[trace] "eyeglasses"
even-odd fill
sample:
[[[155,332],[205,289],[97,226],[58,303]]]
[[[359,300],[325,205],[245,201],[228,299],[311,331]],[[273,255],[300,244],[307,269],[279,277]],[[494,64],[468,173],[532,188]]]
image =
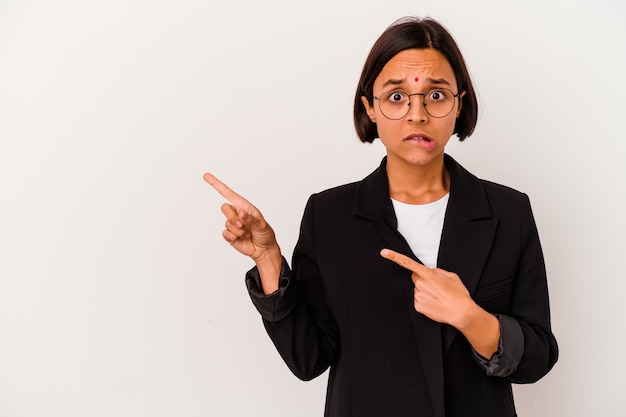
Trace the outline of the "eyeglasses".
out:
[[[436,88],[423,93],[417,93],[409,94],[398,90],[394,90],[384,93],[379,97],[374,97],[379,103],[379,108],[382,114],[389,119],[394,120],[399,120],[405,117],[408,113],[410,108],[412,96],[422,96],[424,109],[429,116],[436,118],[442,118],[448,115],[453,110],[456,99],[460,94],[454,94],[451,90],[444,88]]]

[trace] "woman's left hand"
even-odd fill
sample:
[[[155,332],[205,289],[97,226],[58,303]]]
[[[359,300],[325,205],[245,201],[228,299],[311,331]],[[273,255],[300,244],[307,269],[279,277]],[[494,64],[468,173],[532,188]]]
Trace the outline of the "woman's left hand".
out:
[[[460,330],[477,353],[488,359],[497,351],[500,337],[500,327],[498,318],[485,310],[475,303],[465,286],[457,274],[438,268],[431,269],[400,253],[385,248],[381,252],[381,256],[412,272],[411,277],[414,284],[414,309],[435,321],[448,324]]]
[[[435,321],[452,325],[457,328],[461,328],[465,323],[467,316],[476,305],[465,286],[457,274],[438,268],[431,269],[402,254],[385,248],[381,253],[382,257],[390,260],[412,272],[411,277],[414,284],[414,309]]]

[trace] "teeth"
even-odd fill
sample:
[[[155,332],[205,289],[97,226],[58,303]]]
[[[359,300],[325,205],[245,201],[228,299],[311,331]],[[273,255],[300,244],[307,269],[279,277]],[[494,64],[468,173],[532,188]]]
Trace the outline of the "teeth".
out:
[[[426,137],[420,136],[412,136],[406,139],[409,140],[421,140],[429,142],[432,140]]]

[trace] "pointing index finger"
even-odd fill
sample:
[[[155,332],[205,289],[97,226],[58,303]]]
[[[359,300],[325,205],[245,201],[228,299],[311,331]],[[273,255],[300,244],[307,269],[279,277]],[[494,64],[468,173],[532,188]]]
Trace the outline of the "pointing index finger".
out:
[[[417,262],[411,258],[405,255],[389,249],[384,249],[379,253],[382,257],[389,260],[410,271],[419,274],[420,272],[424,272],[424,269],[428,269],[427,267]]]
[[[218,179],[213,175],[209,173],[205,173],[203,176],[203,179],[216,190],[216,191],[230,202],[235,205],[244,203],[244,205],[250,204],[247,200],[235,192],[229,187]]]

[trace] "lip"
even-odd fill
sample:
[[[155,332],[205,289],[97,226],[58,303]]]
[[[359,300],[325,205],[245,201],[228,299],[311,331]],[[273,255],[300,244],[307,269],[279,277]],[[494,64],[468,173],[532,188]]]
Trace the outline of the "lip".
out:
[[[430,150],[434,149],[435,143],[431,137],[421,132],[416,132],[418,133],[413,133],[407,136],[403,140],[403,142],[409,142],[414,143],[425,149]]]

